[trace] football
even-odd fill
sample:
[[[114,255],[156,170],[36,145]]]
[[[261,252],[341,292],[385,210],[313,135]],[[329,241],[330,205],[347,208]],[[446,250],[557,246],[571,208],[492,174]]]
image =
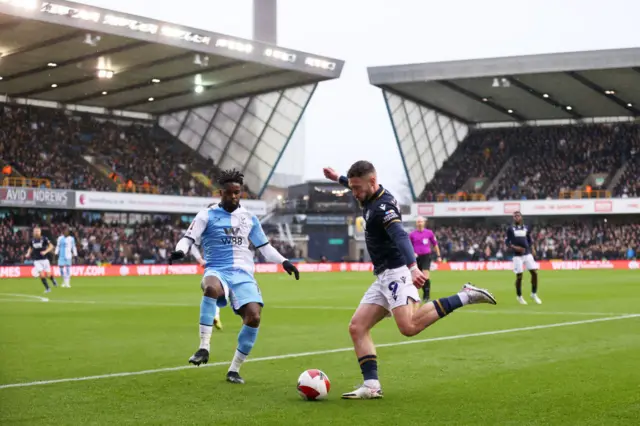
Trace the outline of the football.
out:
[[[303,372],[298,379],[297,389],[300,395],[303,399],[312,401],[325,399],[327,397],[330,390],[330,381],[326,374],[317,369],[311,369]]]

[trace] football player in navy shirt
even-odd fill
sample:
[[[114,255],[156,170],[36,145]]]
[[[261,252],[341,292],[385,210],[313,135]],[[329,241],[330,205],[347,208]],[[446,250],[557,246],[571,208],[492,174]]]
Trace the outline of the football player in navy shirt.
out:
[[[524,224],[521,212],[517,211],[513,215],[514,223],[507,229],[506,244],[513,252],[513,266],[516,277],[515,287],[516,286],[517,299],[520,304],[526,305],[527,303],[522,296],[522,281],[524,266],[531,273],[531,287],[532,288],[531,297],[534,302],[538,304],[542,303],[537,294],[538,282],[538,265],[534,258],[535,250],[533,246],[529,227]]]
[[[402,219],[397,200],[384,188],[378,184],[376,170],[370,162],[358,161],[352,165],[346,176],[340,176],[332,168],[326,168],[322,171],[327,179],[340,183],[351,190],[353,195],[360,202],[365,223],[365,236],[366,246],[372,261],[376,280],[365,293],[349,324],[349,330],[364,380],[363,385],[354,391],[341,395],[346,399],[374,399],[383,397],[378,377],[376,352],[370,331],[378,322],[392,314],[400,332],[407,337],[416,335],[432,324],[464,305],[478,303],[496,304],[494,297],[486,290],[475,287],[468,283],[463,286],[460,292],[451,296],[431,301],[420,306],[418,288],[422,288],[427,278],[418,268],[413,248],[408,236],[402,225]]]
[[[45,288],[45,293],[51,292],[47,282],[47,275],[54,286],[57,287],[57,283],[52,272],[51,266],[47,255],[54,250],[54,246],[46,236],[42,236],[40,228],[36,227],[33,231],[33,237],[31,240],[29,248],[24,258],[32,258],[34,261],[34,267],[36,275],[39,276]]]

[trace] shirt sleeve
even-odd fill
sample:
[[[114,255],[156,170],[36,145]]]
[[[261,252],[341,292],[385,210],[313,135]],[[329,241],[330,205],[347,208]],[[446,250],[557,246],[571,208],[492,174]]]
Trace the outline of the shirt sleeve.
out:
[[[76,244],[75,237],[71,237],[71,250],[72,256],[78,256],[78,254]]]
[[[531,231],[529,227],[527,227],[526,239],[528,244],[531,248],[532,245],[532,242]]]
[[[208,210],[201,210],[196,216],[185,233],[184,238],[187,238],[194,242],[195,244],[200,245],[201,241],[201,237],[207,226],[209,218]]]
[[[56,245],[54,253],[57,255],[59,254],[59,249],[61,238],[62,237],[58,237],[57,242],[56,240]]]
[[[269,243],[269,241],[257,217],[254,215],[252,218],[253,225],[249,235],[249,239],[252,244],[257,248],[259,248]]]
[[[349,189],[350,189],[349,184],[348,178],[345,176],[340,176],[338,180],[338,184],[339,183],[345,187]]]
[[[195,260],[199,262],[202,258],[199,248],[194,244],[193,244],[190,249],[190,254],[193,256]]]
[[[505,243],[507,246],[511,246],[513,243],[514,238],[513,229],[512,227],[509,227],[507,230],[506,234]]]
[[[380,204],[385,208],[381,210],[378,206],[375,207],[376,211],[376,215],[379,217],[382,224],[387,229],[391,224],[396,223],[401,223],[401,216],[396,206],[392,204]]]
[[[429,239],[430,242],[432,246],[437,246],[438,244],[437,239],[435,235],[435,233],[431,232]]]

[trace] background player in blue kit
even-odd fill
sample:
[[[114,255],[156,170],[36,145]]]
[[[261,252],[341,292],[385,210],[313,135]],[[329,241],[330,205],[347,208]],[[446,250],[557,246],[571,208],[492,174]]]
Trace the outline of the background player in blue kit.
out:
[[[47,275],[55,288],[57,287],[57,283],[52,272],[48,256],[54,249],[54,246],[46,236],[42,236],[40,227],[33,228],[33,236],[31,240],[30,245],[25,257],[33,259],[35,272],[40,278],[45,288],[45,292],[50,292],[50,289],[47,283]]]
[[[514,222],[507,230],[506,245],[514,251],[513,262],[514,273],[516,274],[516,280],[515,285],[516,287],[517,299],[520,304],[526,305],[527,303],[522,296],[522,279],[525,266],[531,275],[531,298],[537,304],[543,303],[537,294],[538,284],[538,265],[534,258],[535,252],[532,242],[530,231],[527,225],[524,224],[521,212],[517,211],[513,214]]]
[[[477,288],[468,283],[463,286],[461,291],[449,297],[437,299],[420,306],[418,290],[425,284],[426,276],[418,268],[414,251],[408,236],[402,225],[401,215],[396,199],[377,182],[376,170],[370,162],[358,161],[352,165],[346,176],[339,176],[331,167],[323,170],[325,177],[351,189],[354,196],[361,204],[365,221],[365,235],[366,247],[373,263],[376,280],[365,293],[349,324],[349,330],[364,380],[363,385],[354,391],[341,395],[345,399],[374,399],[383,397],[378,375],[376,350],[371,335],[371,329],[384,318],[392,315],[401,333],[406,336],[415,336],[431,325],[464,305],[478,303],[496,304],[495,298],[486,290]]]
[[[58,237],[55,253],[58,257],[58,265],[60,269],[60,273],[63,278],[63,282],[61,286],[62,287],[70,288],[71,266],[73,262],[73,258],[78,256],[75,239],[70,233],[69,227],[64,228],[63,235]]]
[[[240,384],[245,383],[239,374],[240,368],[253,347],[257,338],[263,299],[254,276],[255,265],[250,247],[252,243],[268,262],[280,263],[289,275],[294,274],[296,281],[300,277],[296,267],[271,246],[256,216],[240,206],[240,198],[243,191],[243,174],[235,170],[221,172],[218,181],[221,187],[221,203],[198,213],[185,234],[171,254],[170,261],[184,258],[194,243],[202,247],[206,263],[204,276],[201,285],[204,293],[200,309],[200,347],[188,361],[194,365],[207,364],[209,357],[211,333],[216,310],[226,305],[227,296],[231,303],[233,310],[243,318],[243,325],[238,336],[238,346],[227,374],[227,381]]]

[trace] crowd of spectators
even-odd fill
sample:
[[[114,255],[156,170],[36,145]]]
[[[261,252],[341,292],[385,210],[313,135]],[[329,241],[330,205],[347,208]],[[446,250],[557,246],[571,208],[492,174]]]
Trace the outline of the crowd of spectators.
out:
[[[634,155],[631,161],[628,162],[614,191],[614,196],[625,198],[629,198],[640,197],[640,148],[633,152]]]
[[[572,191],[580,188],[591,174],[597,173],[609,176],[598,189],[605,189],[617,170],[640,148],[640,127],[635,125],[618,124],[613,125],[558,126],[550,127],[519,128],[510,130],[505,139],[506,143],[513,146],[511,162],[492,192],[488,194],[488,198],[509,199],[538,199],[557,198],[561,191]]]
[[[94,175],[84,160],[80,158],[78,149],[68,142],[73,138],[73,129],[64,113],[58,110],[31,109],[5,106],[0,111],[0,161],[9,165],[23,176],[50,180],[55,188],[66,189],[80,189],[101,191],[114,189],[106,179]]]
[[[78,252],[77,263],[94,265],[107,264],[143,264],[166,263],[171,252],[188,227],[186,223],[172,223],[168,220],[156,220],[139,224],[124,225],[116,223],[107,224],[101,220],[78,219],[64,213],[45,216],[32,215],[17,217],[8,214],[0,220],[0,265],[12,265],[26,263],[24,256],[28,248],[33,226],[37,225],[41,227],[45,236],[55,245],[58,236],[62,235],[63,227],[70,226],[75,239]],[[299,254],[295,247],[272,238],[272,243],[285,257],[294,258]],[[255,261],[262,261],[258,256]]]
[[[125,189],[128,182],[138,187],[148,188],[147,192],[156,192],[173,195],[210,196],[216,185],[210,186],[195,178],[191,172],[199,172],[214,182],[220,172],[212,160],[206,160],[158,126],[147,124],[116,122],[89,115],[54,109],[11,105],[1,105],[0,110],[0,163],[11,166],[15,176],[48,179],[53,188],[105,191],[115,191],[120,183]]]
[[[636,156],[640,151],[640,126],[627,123],[613,124],[594,124],[578,126],[549,126],[474,130],[437,173],[426,187],[421,199],[434,202],[439,195],[473,191],[462,186],[471,178],[483,177],[494,180],[504,166],[504,171],[486,197],[490,199],[539,199],[558,198],[560,192],[580,189],[591,174],[602,173],[608,177],[600,186],[592,189],[606,189],[618,169],[628,161],[632,160],[616,191],[620,195],[640,192],[636,184],[640,178]]]
[[[640,249],[640,223],[632,224],[615,224],[604,222],[593,223],[583,222],[573,222],[559,225],[553,224],[544,224],[532,227],[532,240],[538,259],[591,260],[604,260],[635,259]],[[505,244],[505,228],[497,226],[456,226],[436,227],[436,234],[443,257],[451,261],[490,260],[509,260],[513,255]]]
[[[439,194],[453,194],[460,190],[465,183],[472,177],[481,177],[492,179],[496,176],[510,155],[510,147],[505,143],[502,132],[494,130],[478,130],[470,134],[438,171],[431,182],[427,184],[421,198],[427,201],[435,201]]]

